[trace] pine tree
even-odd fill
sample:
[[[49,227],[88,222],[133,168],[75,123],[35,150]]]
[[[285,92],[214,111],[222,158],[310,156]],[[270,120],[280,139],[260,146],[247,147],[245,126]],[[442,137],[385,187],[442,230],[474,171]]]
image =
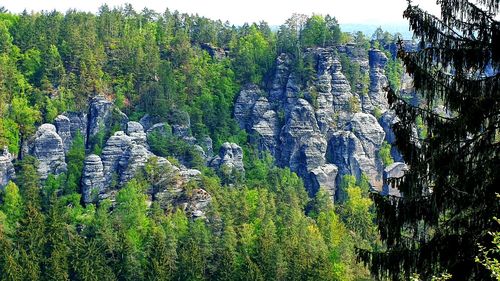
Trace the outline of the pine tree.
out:
[[[383,252],[360,252],[362,258],[370,263],[372,273],[381,276],[388,276],[395,280],[406,279],[416,273],[426,280],[445,272],[451,274],[454,280],[489,280],[490,276],[486,269],[473,261],[478,254],[478,243],[485,245],[492,241],[487,233],[499,228],[491,218],[500,211],[495,194],[500,188],[500,92],[499,85],[500,43],[499,0],[484,0],[473,3],[463,0],[439,0],[441,16],[435,17],[410,3],[403,16],[408,19],[416,37],[420,39],[420,49],[414,52],[405,52],[401,41],[399,55],[406,67],[406,71],[413,77],[415,90],[426,100],[425,106],[416,107],[409,104],[389,89],[388,98],[400,121],[394,128],[397,138],[397,145],[411,169],[397,182],[403,198],[389,198],[375,195],[380,235],[387,245],[387,250]],[[423,119],[428,131],[426,139],[417,139],[413,132],[417,116]],[[437,102],[444,102],[447,114],[439,114],[434,110]]]

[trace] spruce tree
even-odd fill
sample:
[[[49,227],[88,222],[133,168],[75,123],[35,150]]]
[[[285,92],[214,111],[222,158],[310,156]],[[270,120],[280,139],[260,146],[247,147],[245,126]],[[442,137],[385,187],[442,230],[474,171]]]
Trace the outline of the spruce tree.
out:
[[[425,99],[424,105],[416,106],[408,103],[392,90],[388,91],[388,99],[400,120],[394,127],[398,147],[410,168],[403,178],[397,180],[397,185],[403,194],[401,198],[374,196],[380,233],[387,246],[387,250],[383,252],[360,252],[360,256],[369,263],[373,273],[380,277],[387,276],[394,280],[407,279],[415,273],[426,281],[447,271],[454,280],[490,280],[489,272],[482,266],[474,262],[474,257],[478,255],[478,243],[488,246],[492,239],[487,232],[499,227],[491,218],[500,212],[495,193],[500,192],[500,93],[499,89],[500,37],[500,24],[498,20],[499,0],[480,0],[474,3],[463,0],[438,0],[441,10],[441,16],[433,16],[410,2],[404,13],[416,38],[420,39],[418,51],[406,52],[401,41],[398,55],[404,63],[407,71],[413,78],[415,91]],[[423,120],[428,132],[426,139],[417,139],[414,129],[417,117]],[[444,104],[445,112],[435,110],[439,102]]]

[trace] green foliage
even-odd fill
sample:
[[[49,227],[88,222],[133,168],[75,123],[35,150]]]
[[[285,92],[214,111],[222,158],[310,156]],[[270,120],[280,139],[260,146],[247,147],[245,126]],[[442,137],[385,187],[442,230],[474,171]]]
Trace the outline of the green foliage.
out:
[[[0,211],[2,211],[6,218],[4,222],[4,231],[15,231],[21,218],[23,214],[23,204],[19,189],[15,183],[9,182],[5,187],[2,195],[2,204],[0,207]]]
[[[0,144],[3,148],[3,146],[7,146],[10,153],[16,154],[19,152],[20,138],[19,128],[16,123],[12,119],[8,118],[2,118],[0,121]]]
[[[391,146],[388,142],[384,141],[379,151],[379,156],[382,161],[382,162],[384,165],[386,167],[394,163],[394,160],[392,159],[391,152]]]
[[[272,51],[270,42],[268,42],[264,36],[254,24],[249,29],[248,34],[239,39],[234,46],[232,46],[233,65],[238,78],[244,82],[251,82],[255,84],[259,84],[270,69],[274,60],[274,55]]]
[[[71,147],[67,153],[66,158],[67,167],[66,178],[64,189],[64,194],[69,194],[77,192],[80,190],[79,188],[82,174],[85,155],[85,148],[84,139],[80,132],[78,132],[73,139]]]
[[[21,139],[24,139],[35,132],[35,123],[41,120],[40,112],[35,108],[29,105],[28,100],[24,97],[14,97],[11,102],[11,106],[9,112],[9,117],[17,124]]]
[[[392,56],[389,52],[385,52],[388,59],[387,63],[385,67],[385,73],[387,77],[390,86],[396,91],[400,90],[401,85],[401,81],[404,71],[402,63],[397,57]]]
[[[204,165],[205,161],[202,156],[200,151],[193,149],[193,146],[189,144],[177,137],[170,134],[163,134],[159,132],[155,132],[148,135],[148,142],[150,146],[152,152],[159,156],[165,157],[172,156],[176,158],[182,162],[190,167],[196,167],[201,169]]]

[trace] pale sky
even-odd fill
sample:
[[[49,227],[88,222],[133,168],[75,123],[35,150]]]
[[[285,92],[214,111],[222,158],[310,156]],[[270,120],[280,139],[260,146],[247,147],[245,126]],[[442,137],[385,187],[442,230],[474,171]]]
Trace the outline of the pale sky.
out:
[[[51,10],[55,9],[64,12],[68,9],[73,8],[84,11],[97,12],[99,6],[106,3],[111,7],[117,6],[130,2],[136,10],[142,10],[145,6],[158,12],[163,12],[167,7],[171,10],[177,10],[181,12],[194,13],[213,19],[218,19],[238,25],[247,22],[257,22],[264,19],[271,25],[280,25],[294,13],[300,13],[310,15],[314,13],[324,15],[329,14],[336,17],[340,23],[386,24],[407,22],[401,16],[407,4],[406,0],[243,0],[151,0],[147,1],[133,0],[124,1],[118,0],[1,0],[0,5],[12,12],[21,12],[25,9],[29,11]],[[413,2],[418,4],[425,9],[437,14],[435,0],[414,0]]]

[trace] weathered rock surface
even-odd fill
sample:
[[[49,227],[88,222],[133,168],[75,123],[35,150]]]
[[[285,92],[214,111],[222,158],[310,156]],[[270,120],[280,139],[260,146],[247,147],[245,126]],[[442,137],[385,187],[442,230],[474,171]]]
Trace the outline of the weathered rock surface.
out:
[[[64,151],[66,154],[71,147],[72,142],[71,129],[71,122],[69,118],[63,115],[59,115],[55,118],[54,122],[57,130],[57,134],[61,137],[63,143],[64,149]]]
[[[2,151],[1,150],[0,161],[0,190],[4,190],[2,189],[7,185],[9,181],[14,179],[15,177],[15,170],[11,160],[13,160],[12,156],[9,152],[7,147],[4,147]]]
[[[299,85],[290,65],[290,58],[283,54],[277,58],[275,75],[268,93],[253,85],[248,85],[241,92],[236,101],[234,115],[240,126],[249,132],[251,141],[258,145],[259,149],[270,151],[279,166],[287,166],[303,178],[306,187],[312,195],[322,186],[334,196],[344,174],[354,174],[358,179],[364,174],[368,176],[372,189],[381,190],[383,169],[378,153],[385,136],[384,130],[372,114],[376,108],[385,112],[388,108],[387,102],[383,88],[387,84],[384,69],[387,59],[383,53],[377,50],[372,50],[367,54],[364,49],[353,45],[346,45],[333,48],[315,48],[307,49],[305,55],[313,58],[316,72],[315,77],[304,84]],[[346,55],[360,66],[361,73],[370,77],[369,93],[363,92],[364,84],[351,85],[342,70],[339,53]]]
[[[130,180],[135,176],[137,171],[141,168],[145,166],[149,158],[154,155],[143,146],[132,143],[124,152],[119,159],[119,163],[118,172],[120,175],[120,185],[122,185]]]
[[[149,136],[151,134],[156,133],[161,135],[166,136],[172,135],[172,128],[166,123],[157,123],[153,125],[146,131],[147,136]]]
[[[388,85],[388,80],[385,75],[385,71],[384,69],[388,59],[385,54],[381,51],[376,49],[370,49],[369,52],[369,62],[370,72],[369,70],[370,82],[368,96],[369,97],[363,100],[363,110],[367,112],[372,112],[376,109],[380,110],[382,113],[389,109],[386,92],[382,89]]]
[[[127,124],[127,135],[130,136],[135,143],[142,146],[147,147],[147,136],[145,132],[144,131],[143,127],[139,122],[129,121]]]
[[[114,176],[116,180],[119,180],[118,175],[118,171],[120,160],[125,151],[132,145],[132,138],[128,136],[122,131],[118,131],[112,136],[108,139],[102,151],[102,155],[101,156],[103,165],[103,169],[105,181],[105,187],[108,188],[111,184]]]
[[[43,124],[38,129],[35,135],[34,140],[30,149],[31,154],[38,159],[38,172],[42,180],[46,179],[49,174],[59,175],[67,170],[67,166],[65,160],[64,146],[61,137],[57,134],[55,126],[51,124]]]
[[[103,96],[98,96],[93,98],[90,104],[89,112],[88,125],[88,137],[89,139],[98,134],[102,130],[106,131],[110,129],[114,123],[119,124],[122,130],[125,130],[128,122],[128,117],[116,108],[112,102],[107,100]]]
[[[88,118],[88,114],[84,112],[67,112],[63,115],[67,116],[70,121],[70,131],[72,139],[76,138],[77,133],[80,133],[84,140],[85,142],[87,139],[87,132]]]
[[[97,202],[99,194],[102,194],[104,191],[104,180],[103,165],[100,157],[94,154],[91,154],[86,157],[84,161],[84,168],[83,168],[81,184],[83,201],[86,203],[93,203]]]
[[[210,166],[216,169],[221,169],[224,167],[236,171],[240,172],[244,172],[243,157],[243,151],[241,147],[234,143],[230,143],[226,142],[221,146],[220,150],[219,155],[214,157],[210,162]]]
[[[312,177],[314,191],[318,191],[320,187],[325,189],[330,195],[333,201],[336,193],[336,178],[338,173],[338,169],[336,165],[332,164],[326,164],[311,170],[311,179]]]

